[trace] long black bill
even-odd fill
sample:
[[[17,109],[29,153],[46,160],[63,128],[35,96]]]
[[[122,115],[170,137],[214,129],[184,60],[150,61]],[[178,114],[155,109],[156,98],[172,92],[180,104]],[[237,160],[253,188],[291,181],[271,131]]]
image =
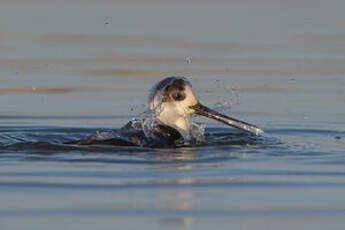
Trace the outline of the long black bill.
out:
[[[225,124],[234,128],[242,130],[246,132],[252,133],[256,135],[263,133],[263,130],[254,125],[235,119],[222,114],[215,111],[199,103],[193,106],[189,107],[194,110],[195,114],[211,118]]]

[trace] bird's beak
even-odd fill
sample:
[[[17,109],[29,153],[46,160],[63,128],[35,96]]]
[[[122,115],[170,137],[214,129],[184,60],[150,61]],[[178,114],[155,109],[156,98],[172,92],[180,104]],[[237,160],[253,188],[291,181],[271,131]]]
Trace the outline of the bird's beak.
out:
[[[243,131],[255,134],[256,135],[263,133],[263,130],[254,125],[235,119],[222,114],[215,111],[199,103],[195,104],[197,105],[190,106],[191,109],[193,109],[195,114],[203,116],[214,119],[215,120],[237,129],[243,130]]]

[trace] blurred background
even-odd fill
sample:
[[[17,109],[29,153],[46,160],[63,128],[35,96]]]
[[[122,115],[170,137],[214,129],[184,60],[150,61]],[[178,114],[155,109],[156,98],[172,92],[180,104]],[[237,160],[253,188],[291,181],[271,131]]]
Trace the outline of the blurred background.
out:
[[[15,115],[135,115],[143,111],[148,91],[155,82],[165,76],[182,75],[190,78],[201,99],[210,105],[231,101],[238,104],[233,111],[285,113],[292,110],[306,116],[306,107],[314,106],[321,113],[332,110],[332,114],[340,112],[337,104],[344,99],[344,79],[345,27],[343,10],[345,5],[344,1],[294,0],[283,1],[265,0],[228,1],[216,0],[160,1],[156,0],[138,1],[134,0],[124,1],[101,0],[96,2],[85,0],[60,1],[46,0],[1,0],[0,15],[0,101],[2,114]],[[340,84],[326,88],[333,79]],[[268,104],[275,104],[269,109],[265,108]],[[325,93],[331,89],[332,96]],[[72,125],[81,125],[77,120]],[[308,98],[309,93],[313,94],[312,99]],[[314,94],[324,93],[322,97]],[[258,99],[266,101],[261,104]]]

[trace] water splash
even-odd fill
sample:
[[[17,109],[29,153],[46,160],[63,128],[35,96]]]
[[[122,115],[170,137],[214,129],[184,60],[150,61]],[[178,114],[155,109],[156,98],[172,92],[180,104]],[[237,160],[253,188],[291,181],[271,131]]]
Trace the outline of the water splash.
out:
[[[94,137],[95,140],[105,140],[116,137],[117,135],[118,137],[117,132],[113,131],[96,131]]]
[[[162,111],[162,98],[159,98],[158,104],[155,107],[151,108],[153,109],[149,108],[144,112],[140,115],[141,125],[141,127],[146,137],[150,139],[156,139],[155,132],[153,131],[157,130],[158,118]]]
[[[196,143],[196,144],[200,144],[205,142],[205,134],[206,124],[204,123],[200,123],[192,122],[191,127],[191,136],[192,136]]]
[[[136,122],[141,124],[136,126],[141,126],[141,128],[144,133],[146,138],[151,141],[155,142],[159,141],[160,142],[164,142],[164,137],[162,140],[162,126],[163,124],[159,121],[158,116],[162,112],[162,108],[160,107],[154,110],[149,109],[141,114],[141,119]],[[186,138],[182,138],[182,136],[176,140],[174,144],[177,146],[186,146],[198,144],[204,142],[204,136],[206,125],[203,123],[195,123],[190,121],[188,133],[190,135]]]
[[[223,113],[227,114],[232,112],[232,108],[234,105],[238,105],[240,100],[240,94],[236,88],[227,86],[225,87],[224,87],[226,94],[226,96],[224,100],[215,103],[212,108],[217,111]],[[221,88],[221,86],[216,86],[219,88]],[[216,81],[218,83],[219,81],[220,80]]]
[[[191,64],[192,62],[192,57],[188,56],[189,57],[185,57],[185,63],[187,64]]]
[[[213,109],[222,113],[230,113],[232,108],[233,103],[232,102],[231,100],[224,100],[221,102],[217,102],[213,105]]]

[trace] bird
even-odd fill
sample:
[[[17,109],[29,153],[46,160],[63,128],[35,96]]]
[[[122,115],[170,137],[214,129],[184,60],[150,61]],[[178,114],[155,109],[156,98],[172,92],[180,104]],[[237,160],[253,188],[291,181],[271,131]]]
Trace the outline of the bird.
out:
[[[198,132],[195,132],[196,125],[192,120],[192,115],[198,115],[213,119],[224,124],[251,134],[258,135],[262,134],[263,130],[252,124],[227,116],[209,108],[201,103],[193,92],[191,83],[188,79],[182,76],[170,76],[158,81],[152,88],[149,94],[148,101],[148,109],[142,114],[140,119],[134,119],[121,128],[117,131],[108,133],[106,139],[97,137],[93,136],[77,142],[73,144],[87,145],[92,144],[105,144],[139,146],[158,147],[168,147],[175,146],[179,143],[188,144],[192,143],[197,137]]]

